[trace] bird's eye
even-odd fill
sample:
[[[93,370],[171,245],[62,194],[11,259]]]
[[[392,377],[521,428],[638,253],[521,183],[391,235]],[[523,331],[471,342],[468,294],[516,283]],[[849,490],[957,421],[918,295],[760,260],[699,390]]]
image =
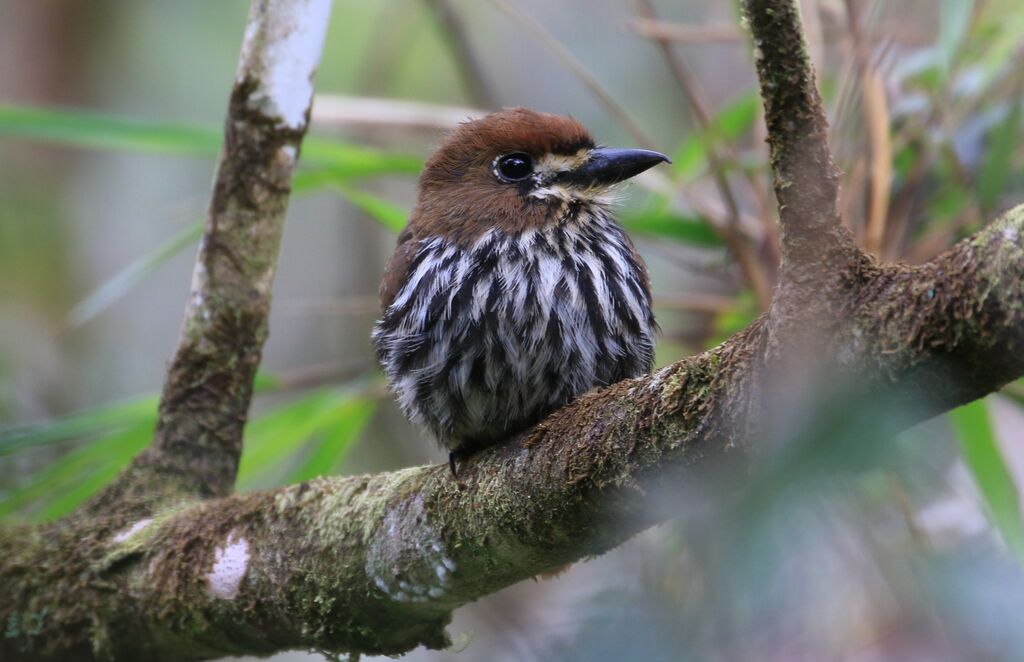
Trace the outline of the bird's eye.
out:
[[[513,182],[522,181],[531,175],[533,171],[533,163],[532,159],[528,154],[522,153],[512,153],[498,158],[496,164],[496,171],[499,177],[506,181]]]

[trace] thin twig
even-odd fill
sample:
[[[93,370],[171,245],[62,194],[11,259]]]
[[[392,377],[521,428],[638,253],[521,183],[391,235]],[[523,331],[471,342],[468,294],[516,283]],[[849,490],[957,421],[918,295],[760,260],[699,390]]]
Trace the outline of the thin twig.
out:
[[[492,109],[498,108],[497,98],[483,71],[483,67],[473,50],[464,24],[461,18],[451,5],[450,0],[426,0],[427,5],[435,16],[443,33],[444,39],[451,50],[462,81],[472,102],[479,106]]]
[[[736,257],[747,281],[753,291],[760,309],[765,311],[771,300],[771,284],[764,266],[759,260],[755,247],[749,244],[740,232],[740,211],[716,145],[711,142],[715,139],[709,108],[698,82],[682,59],[673,52],[671,42],[662,38],[654,38],[673,76],[689,102],[700,131],[711,138],[706,147],[706,154],[713,178],[728,214],[727,224],[723,229],[723,238]],[[650,0],[637,0],[637,7],[643,19],[657,20],[655,9]],[[774,226],[769,221],[769,238],[774,239]]]
[[[478,108],[435,104],[426,102],[369,97],[346,96],[330,94],[318,94],[312,110],[313,124],[324,127],[373,126],[431,131],[452,129],[464,120],[482,117],[488,111]]]
[[[732,24],[687,25],[669,22],[650,17],[643,17],[626,20],[624,25],[627,30],[637,35],[662,41],[704,44],[716,43],[737,44],[745,43],[747,39],[747,33]]]
[[[537,21],[506,0],[490,0],[493,4],[529,32],[533,34],[550,53],[573,73],[597,99],[610,115],[612,115],[640,146],[650,149],[655,149],[656,143],[640,126],[625,109],[597,79],[585,68],[581,62]]]
[[[863,239],[865,249],[874,256],[881,256],[886,232],[892,173],[892,158],[889,114],[883,78],[868,56],[867,49],[860,26],[857,8],[852,0],[846,0],[845,4],[853,57],[862,81],[862,106],[868,133],[870,197]]]

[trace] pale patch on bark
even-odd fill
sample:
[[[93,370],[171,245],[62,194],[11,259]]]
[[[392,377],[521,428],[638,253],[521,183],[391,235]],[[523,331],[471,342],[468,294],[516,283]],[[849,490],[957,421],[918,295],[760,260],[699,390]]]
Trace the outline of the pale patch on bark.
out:
[[[269,117],[278,117],[283,125],[297,130],[306,124],[306,113],[312,101],[313,89],[312,79],[318,65],[331,9],[331,0],[275,0],[269,4],[279,5],[269,10],[264,3],[254,3],[245,35],[238,77],[240,81],[248,76],[258,85],[249,100],[253,107]]]
[[[206,576],[208,592],[215,597],[223,599],[233,599],[237,595],[247,570],[250,557],[248,541],[242,537],[236,537],[233,532],[228,538],[224,546],[215,549],[213,566],[211,570]]]
[[[454,561],[448,556],[442,539],[430,523],[422,496],[416,496],[393,508],[385,517],[378,530],[368,551],[366,563],[366,571],[376,587],[392,599],[399,602],[419,602],[444,597],[451,575],[457,567]],[[411,523],[414,530],[408,530]]]

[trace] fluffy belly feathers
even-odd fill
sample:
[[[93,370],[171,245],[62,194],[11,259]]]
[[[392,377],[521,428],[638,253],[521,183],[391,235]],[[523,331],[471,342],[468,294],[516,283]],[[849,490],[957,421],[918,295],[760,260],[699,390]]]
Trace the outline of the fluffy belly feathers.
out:
[[[592,388],[649,372],[653,359],[655,325],[644,270],[621,229],[611,221],[589,223],[584,229],[564,225],[507,235],[493,229],[468,247],[460,247],[440,238],[422,239],[406,282],[373,330],[373,343],[391,386],[407,416],[427,428],[451,451],[471,451],[497,442],[531,426],[547,414]]]

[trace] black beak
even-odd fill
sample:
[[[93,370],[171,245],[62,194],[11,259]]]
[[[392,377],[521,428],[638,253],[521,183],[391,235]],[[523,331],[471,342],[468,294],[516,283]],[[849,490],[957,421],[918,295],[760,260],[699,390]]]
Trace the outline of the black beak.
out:
[[[590,151],[586,162],[574,169],[566,172],[559,176],[559,181],[583,188],[612,185],[635,176],[662,162],[672,163],[666,155],[650,150],[636,149],[597,148]]]

